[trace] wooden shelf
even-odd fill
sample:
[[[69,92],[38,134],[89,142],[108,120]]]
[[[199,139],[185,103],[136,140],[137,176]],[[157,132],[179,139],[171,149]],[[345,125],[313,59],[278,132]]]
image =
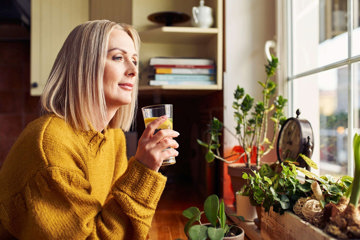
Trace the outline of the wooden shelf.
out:
[[[188,91],[195,90],[222,90],[220,89],[222,88],[217,85],[163,85],[159,86],[139,86],[139,91],[144,91],[163,90],[190,90]]]
[[[180,86],[164,85],[162,86],[139,86],[139,94],[142,96],[146,96],[159,94],[169,96],[173,95],[176,96],[203,96],[221,90],[221,88],[216,85],[204,86]]]
[[[208,41],[211,38],[216,37],[219,31],[217,28],[208,28],[186,27],[162,27],[146,30],[139,32],[140,37],[143,42],[171,43],[199,43]]]

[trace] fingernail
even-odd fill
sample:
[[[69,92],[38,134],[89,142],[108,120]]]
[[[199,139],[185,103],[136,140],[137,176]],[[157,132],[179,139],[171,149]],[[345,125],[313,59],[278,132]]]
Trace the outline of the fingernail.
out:
[[[176,131],[175,132],[177,135],[178,137],[180,134],[180,133]]]

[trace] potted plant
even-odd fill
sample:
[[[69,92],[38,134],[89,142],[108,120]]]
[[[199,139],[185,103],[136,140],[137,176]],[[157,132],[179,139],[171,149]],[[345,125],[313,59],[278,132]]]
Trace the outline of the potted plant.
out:
[[[213,194],[213,195],[208,196],[204,203],[204,211],[202,212],[196,207],[191,207],[183,211],[183,216],[189,219],[185,226],[184,230],[187,236],[192,240],[204,239],[218,240],[222,239],[243,240],[244,238],[244,233],[243,229],[235,225],[231,226],[227,225],[227,220],[225,212],[225,205],[223,200],[220,202],[217,195]],[[202,224],[202,217],[204,213],[207,220],[206,224]]]
[[[359,220],[355,221],[343,220],[347,214],[339,214],[339,207],[345,212],[346,207],[342,206],[347,201],[341,200],[344,196],[349,195],[350,185],[353,181],[351,177],[346,176],[336,179],[328,175],[319,177],[315,174],[308,171],[300,167],[296,166],[296,162],[287,161],[282,163],[274,163],[270,165],[264,164],[259,170],[251,175],[244,173],[244,177],[248,182],[242,190],[242,194],[248,196],[253,205],[262,206],[263,211],[268,214],[263,215],[264,219],[260,223],[266,227],[261,226],[261,235],[265,239],[281,237],[285,238],[289,238],[294,228],[300,228],[299,232],[303,231],[302,239],[324,239],[325,233],[320,230],[327,226],[327,231],[336,229],[335,233],[339,234],[343,234],[334,223],[348,223],[342,230],[346,229],[346,233],[353,236],[357,233],[360,234],[359,225],[360,221],[358,216],[350,218]],[[309,158],[302,154],[300,155],[312,168],[317,169],[316,164]],[[303,172],[307,178],[303,181],[298,180],[298,170]],[[329,222],[330,209],[335,210],[332,217]],[[358,202],[359,199],[354,197],[353,202]],[[319,228],[312,227],[309,223]],[[350,225],[352,228],[345,228]],[[351,211],[355,213],[359,211]]]
[[[234,110],[235,128],[235,133],[234,135],[239,144],[233,147],[232,152],[229,156],[222,157],[220,151],[220,138],[224,126],[222,122],[215,117],[210,121],[209,134],[210,136],[207,142],[197,139],[198,143],[206,149],[205,158],[209,163],[217,159],[228,164],[228,172],[231,178],[231,183],[233,187],[233,191],[236,192],[240,190],[246,181],[242,177],[242,172],[252,173],[251,169],[256,170],[260,168],[260,159],[272,151],[275,147],[276,139],[281,125],[286,119],[284,115],[284,110],[287,100],[280,95],[276,97],[277,93],[276,90],[277,84],[271,79],[275,75],[278,64],[278,59],[272,56],[265,67],[266,77],[265,82],[258,82],[262,86],[263,100],[255,103],[254,98],[245,93],[244,89],[238,85],[234,92],[234,101],[232,106]],[[272,136],[269,136],[269,129],[273,130]]]
[[[287,100],[280,95],[275,98],[277,84],[271,79],[275,74],[278,64],[278,59],[272,55],[272,58],[265,67],[266,73],[266,78],[265,82],[258,82],[262,86],[263,100],[254,104],[254,99],[249,94],[245,94],[245,90],[238,85],[234,93],[234,101],[232,106],[234,110],[234,118],[236,123],[235,130],[235,136],[240,144],[233,148],[233,154],[222,158],[219,149],[221,145],[219,137],[223,128],[223,123],[214,117],[210,124],[210,137],[207,143],[197,139],[198,143],[207,149],[205,157],[208,162],[213,162],[215,158],[228,163],[232,163],[237,161],[243,159],[247,168],[251,166],[251,159],[256,159],[256,166],[260,166],[260,159],[274,149],[277,135],[281,125],[286,119],[284,115],[284,110]],[[268,135],[269,123],[269,118],[273,123],[273,134],[270,138]],[[236,156],[235,160],[227,160],[233,158]]]

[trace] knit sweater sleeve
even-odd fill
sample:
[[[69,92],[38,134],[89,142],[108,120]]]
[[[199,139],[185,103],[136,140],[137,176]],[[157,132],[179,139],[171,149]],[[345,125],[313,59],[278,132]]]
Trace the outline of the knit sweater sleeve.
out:
[[[89,194],[91,187],[88,181],[76,173],[59,168],[50,168],[39,171],[33,179],[24,188],[21,192],[1,203],[0,210],[2,217],[2,224],[15,236],[20,239],[145,239],[149,229],[155,209],[165,183],[164,179],[159,180],[158,176],[142,166],[136,160],[132,160],[125,174],[113,186],[112,194],[103,206]]]
[[[166,177],[149,169],[134,159],[130,160],[120,177],[116,175],[105,202],[101,201],[91,193],[95,190],[90,180],[86,168],[82,163],[82,154],[76,154],[72,149],[66,147],[67,141],[50,143],[55,147],[47,150],[53,155],[47,155],[45,151],[37,151],[33,145],[36,136],[25,134],[25,143],[20,140],[21,149],[30,149],[26,153],[20,151],[16,144],[0,172],[0,224],[18,239],[65,239],[69,240],[94,239],[145,239],[149,229],[157,204],[165,185]],[[103,174],[101,169],[97,173],[99,177]],[[60,128],[58,135],[65,131]],[[116,157],[123,157],[124,153]]]

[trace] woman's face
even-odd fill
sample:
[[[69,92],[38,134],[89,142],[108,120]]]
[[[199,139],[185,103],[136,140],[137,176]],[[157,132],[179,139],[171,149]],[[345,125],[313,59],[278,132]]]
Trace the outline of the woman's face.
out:
[[[130,104],[133,88],[136,83],[138,57],[133,41],[129,35],[125,31],[118,29],[113,29],[110,35],[109,40],[106,60],[103,79],[104,94],[108,111],[117,110],[120,106]]]

